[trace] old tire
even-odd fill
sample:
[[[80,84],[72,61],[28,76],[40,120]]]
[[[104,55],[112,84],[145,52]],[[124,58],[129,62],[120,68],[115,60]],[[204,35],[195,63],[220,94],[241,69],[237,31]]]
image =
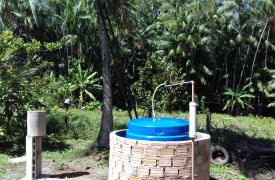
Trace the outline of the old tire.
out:
[[[211,146],[210,161],[211,163],[217,165],[224,165],[224,164],[228,163],[229,160],[229,156],[228,151],[224,148],[220,146],[213,146],[212,148]]]

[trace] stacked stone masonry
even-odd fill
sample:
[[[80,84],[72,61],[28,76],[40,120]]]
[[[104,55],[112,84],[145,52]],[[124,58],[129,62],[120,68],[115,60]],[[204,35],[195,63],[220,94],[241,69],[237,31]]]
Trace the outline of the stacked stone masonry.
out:
[[[117,131],[111,133],[110,138],[110,149],[109,172],[109,180],[176,180],[191,179],[192,165],[192,140],[172,142],[160,142],[137,140],[129,139],[117,135]],[[210,161],[209,157],[210,153],[210,136],[202,133],[198,133],[198,137],[195,141],[194,150],[195,159],[194,164],[195,179],[200,180],[210,180]]]

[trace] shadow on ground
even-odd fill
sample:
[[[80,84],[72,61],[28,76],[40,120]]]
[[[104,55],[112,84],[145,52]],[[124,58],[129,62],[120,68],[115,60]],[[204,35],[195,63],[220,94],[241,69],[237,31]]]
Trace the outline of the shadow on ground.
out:
[[[67,144],[64,139],[63,141],[62,138],[56,137],[46,137],[44,138],[43,139],[43,151],[63,151],[70,148],[72,146],[68,144]]]
[[[58,178],[62,179],[67,178],[75,178],[86,175],[87,175],[91,174],[87,172],[73,172],[71,173],[65,173],[53,175],[50,175],[50,178]]]
[[[270,139],[266,138],[252,138],[247,136],[245,132],[241,130],[238,126],[234,125],[230,125],[223,128],[214,128],[212,127],[210,132],[212,144],[222,146],[228,150],[230,157],[230,165],[234,166],[250,179],[254,179],[258,180],[265,179],[270,179],[275,178],[275,159],[274,161],[275,153],[275,149],[271,149],[275,142]]]

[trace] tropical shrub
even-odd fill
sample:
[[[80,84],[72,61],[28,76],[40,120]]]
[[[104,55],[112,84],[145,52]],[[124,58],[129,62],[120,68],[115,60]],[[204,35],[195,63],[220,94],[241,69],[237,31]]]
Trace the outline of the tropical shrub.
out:
[[[98,72],[93,72],[92,68],[86,70],[82,70],[81,63],[78,61],[76,61],[75,66],[73,70],[70,75],[72,75],[71,76],[70,80],[68,77],[68,83],[70,91],[72,94],[76,94],[78,102],[78,108],[82,108],[85,99],[86,102],[88,100],[88,96],[91,100],[96,101],[96,99],[94,95],[99,89],[100,91],[102,87],[99,83],[101,79],[100,77],[97,77]]]
[[[13,33],[8,31],[5,31],[0,34],[0,89],[1,87],[0,96],[0,123],[2,126],[5,137],[4,141],[10,141],[20,138],[24,137],[26,133],[26,113],[28,109],[34,108],[38,105],[36,99],[32,97],[32,87],[29,86],[30,79],[39,69],[44,67],[43,66],[39,66],[34,69],[33,64],[37,61],[39,61],[39,57],[34,55],[39,51],[40,47],[40,43],[34,40],[30,42],[25,43],[22,38],[16,37]]]
[[[232,115],[240,115],[240,108],[244,109],[246,107],[254,109],[253,108],[249,101],[251,99],[256,97],[250,93],[248,88],[250,88],[252,84],[251,82],[240,89],[232,90],[231,88],[227,87],[225,87],[225,92],[222,94],[228,96],[228,99],[223,109],[224,110],[229,109]]]
[[[185,75],[180,71],[178,71],[173,63],[168,63],[167,61],[159,59],[156,54],[148,57],[146,64],[142,67],[139,68],[139,80],[132,85],[132,89],[137,99],[138,104],[140,108],[147,109],[150,115],[151,110],[152,96],[155,89],[159,84],[165,83],[169,84],[172,83],[181,82],[185,79]],[[185,86],[178,88],[170,88],[166,89],[162,88],[156,93],[155,99],[156,103],[155,104],[155,108],[157,111],[166,110],[172,110],[176,108],[185,106],[188,99],[188,94]]]

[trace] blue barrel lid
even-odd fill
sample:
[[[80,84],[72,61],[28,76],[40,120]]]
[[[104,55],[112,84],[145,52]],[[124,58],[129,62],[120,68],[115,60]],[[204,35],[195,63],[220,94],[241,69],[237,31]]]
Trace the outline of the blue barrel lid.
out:
[[[126,138],[136,139],[139,140],[160,141],[180,141],[189,139],[189,121],[181,119],[175,118],[162,117],[158,117],[154,121],[153,118],[139,118],[131,120],[128,123],[128,129],[126,132]]]

